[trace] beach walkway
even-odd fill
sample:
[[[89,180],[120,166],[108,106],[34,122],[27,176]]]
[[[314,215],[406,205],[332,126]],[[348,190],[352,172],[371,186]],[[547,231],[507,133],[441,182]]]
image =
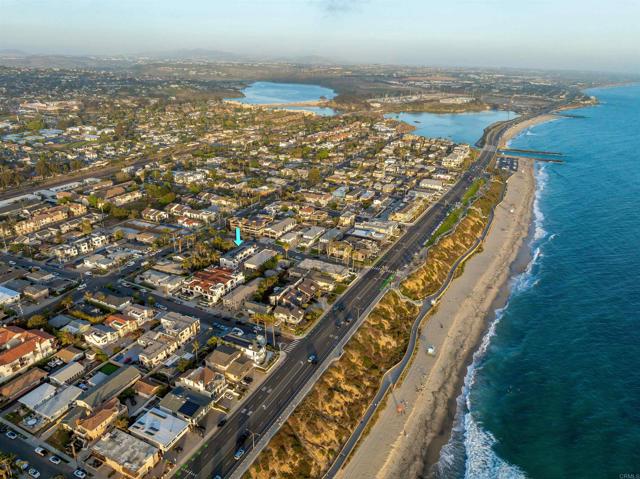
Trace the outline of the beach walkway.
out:
[[[435,312],[424,322],[415,356],[402,382],[388,395],[386,404],[380,408],[377,420],[343,469],[337,474],[338,478],[361,479],[403,477],[412,478],[423,472],[425,465],[437,460],[440,448],[447,440],[455,411],[455,399],[459,393],[468,362],[486,328],[485,318],[493,309],[495,301],[510,275],[510,267],[514,262],[529,230],[534,190],[532,161],[522,160],[519,171],[510,177],[504,201],[496,208],[494,219],[482,250],[467,261],[462,275],[454,280],[438,304]],[[427,345],[435,346],[435,356],[427,353]]]

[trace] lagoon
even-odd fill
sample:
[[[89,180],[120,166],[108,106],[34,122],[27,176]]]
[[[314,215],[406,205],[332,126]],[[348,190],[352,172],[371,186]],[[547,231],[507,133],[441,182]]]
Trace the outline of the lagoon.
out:
[[[317,85],[293,83],[280,83],[259,81],[252,84],[242,90],[244,97],[231,99],[245,104],[260,105],[296,103],[326,99],[332,99],[337,95],[334,90]],[[333,109],[329,108],[309,106],[291,106],[286,109],[310,111],[323,116],[330,116],[336,113]]]
[[[402,121],[415,127],[414,134],[435,138],[448,138],[457,143],[475,144],[481,137],[485,128],[493,123],[514,118],[516,114],[512,112],[495,110],[490,111],[445,114],[420,112],[389,113],[384,117]]]

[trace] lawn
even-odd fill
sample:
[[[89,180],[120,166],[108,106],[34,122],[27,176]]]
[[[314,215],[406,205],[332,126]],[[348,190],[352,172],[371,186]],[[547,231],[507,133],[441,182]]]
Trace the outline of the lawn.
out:
[[[117,371],[120,367],[110,362],[105,364],[101,367],[99,371],[107,375],[110,375]]]

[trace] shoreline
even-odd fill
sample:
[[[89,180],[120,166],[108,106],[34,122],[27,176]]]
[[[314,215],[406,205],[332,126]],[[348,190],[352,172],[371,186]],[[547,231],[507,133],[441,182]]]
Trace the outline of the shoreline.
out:
[[[454,281],[421,329],[421,344],[436,344],[438,353],[436,358],[427,356],[424,346],[418,347],[411,365],[405,373],[404,379],[389,396],[386,405],[337,478],[425,477],[438,461],[442,447],[449,441],[457,412],[457,400],[462,390],[467,369],[489,326],[495,317],[497,309],[504,306],[509,299],[511,278],[526,268],[531,258],[529,247],[533,229],[533,203],[536,190],[533,161],[521,161],[521,170],[509,179],[505,198],[496,208],[496,215],[480,252],[466,261],[464,273]],[[501,147],[528,128],[558,118],[553,114],[545,114],[519,123],[508,130],[500,143]],[[405,413],[401,415],[397,412],[398,404],[405,404]]]

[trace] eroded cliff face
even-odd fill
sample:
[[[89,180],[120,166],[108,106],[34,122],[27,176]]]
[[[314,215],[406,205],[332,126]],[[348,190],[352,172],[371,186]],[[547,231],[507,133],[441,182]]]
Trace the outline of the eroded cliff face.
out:
[[[474,243],[481,235],[488,222],[490,212],[500,200],[504,186],[504,181],[498,178],[494,178],[484,193],[471,204],[467,213],[450,234],[440,239],[429,251],[425,264],[410,275],[401,285],[401,292],[408,297],[415,299],[423,299],[437,292],[444,282],[453,265]]]
[[[312,390],[259,456],[245,476],[258,479],[275,478],[319,478],[331,464],[362,416],[377,390],[383,373],[400,360],[406,348],[412,324],[418,313],[418,308],[410,302],[401,299],[398,293],[390,290],[369,315],[360,328],[346,346],[344,355],[325,372]]]
[[[244,477],[254,479],[297,479],[321,477],[330,466],[371,402],[386,371],[400,360],[405,353],[412,325],[418,314],[418,306],[401,295],[420,300],[437,291],[444,282],[452,266],[480,237],[488,221],[490,212],[500,200],[505,183],[497,176],[470,206],[466,215],[450,234],[440,239],[430,250],[425,264],[409,276],[401,285],[402,294],[396,291],[389,291],[369,315],[363,324],[346,346],[343,356],[330,367],[258,457]]]

